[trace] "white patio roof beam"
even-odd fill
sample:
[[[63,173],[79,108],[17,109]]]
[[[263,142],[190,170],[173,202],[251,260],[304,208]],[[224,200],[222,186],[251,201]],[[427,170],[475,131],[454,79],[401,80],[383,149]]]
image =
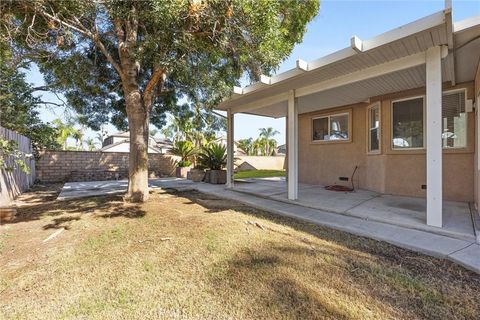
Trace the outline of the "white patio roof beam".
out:
[[[408,56],[388,62],[363,69],[355,72],[331,79],[319,82],[306,86],[298,88],[290,88],[295,90],[295,95],[297,98],[339,87],[358,82],[382,76],[388,74],[408,69],[425,64],[425,52],[421,52],[416,54]],[[262,98],[245,104],[233,106],[232,108],[232,112],[237,113],[246,112],[262,108],[284,101],[286,102],[288,98],[288,92],[283,92],[271,96]],[[442,59],[448,54],[448,49],[446,46],[442,48]]]
[[[408,56],[388,62],[363,69],[338,77],[296,89],[296,97],[300,97],[318,92],[324,91],[338,87],[369,79],[411,68],[424,64],[425,64],[425,53],[421,52],[413,55]]]

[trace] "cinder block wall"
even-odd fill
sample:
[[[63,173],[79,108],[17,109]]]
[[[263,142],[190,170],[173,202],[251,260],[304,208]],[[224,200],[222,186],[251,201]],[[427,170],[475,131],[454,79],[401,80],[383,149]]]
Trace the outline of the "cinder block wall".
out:
[[[62,151],[46,151],[41,154],[41,158],[37,163],[37,179],[42,182],[88,181],[101,180],[109,180],[117,178],[122,179],[128,177],[128,164],[129,154],[118,152]],[[150,177],[154,177],[173,176],[175,172],[175,157],[169,155],[159,154],[149,154],[149,173]]]

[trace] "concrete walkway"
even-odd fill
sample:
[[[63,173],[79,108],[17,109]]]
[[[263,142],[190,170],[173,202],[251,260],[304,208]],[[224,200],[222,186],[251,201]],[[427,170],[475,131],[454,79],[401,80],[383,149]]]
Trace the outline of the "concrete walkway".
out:
[[[248,179],[241,182],[235,182],[234,190],[279,201],[296,204],[315,209],[347,215],[401,226],[445,235],[468,241],[475,240],[475,234],[469,204],[465,202],[443,201],[443,229],[426,225],[426,200],[421,198],[396,196],[381,194],[371,191],[359,189],[354,192],[339,192],[329,191],[320,185],[299,184],[298,200],[292,201],[287,198],[287,185],[285,181],[277,178],[276,180],[268,179]]]
[[[215,196],[234,200],[256,208],[280,215],[299,219],[346,232],[390,243],[394,245],[433,256],[450,260],[480,274],[480,246],[473,240],[459,239],[446,235],[394,225],[353,216],[349,216],[276,200],[269,199],[227,189],[222,185],[214,185],[202,183],[193,183],[187,180],[171,178],[163,179],[150,179],[151,188],[167,188],[181,191],[194,190]],[[107,182],[70,183],[65,184],[65,190],[59,195],[59,199],[70,199],[87,196],[115,193],[126,191],[126,181],[109,181]]]

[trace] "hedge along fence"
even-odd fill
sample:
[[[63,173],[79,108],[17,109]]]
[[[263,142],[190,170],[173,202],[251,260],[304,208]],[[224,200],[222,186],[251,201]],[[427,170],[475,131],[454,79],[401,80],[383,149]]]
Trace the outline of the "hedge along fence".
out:
[[[0,127],[0,138],[8,140],[12,140],[17,142],[19,151],[27,156],[22,159],[29,169],[29,173],[25,173],[17,166],[15,166],[12,158],[7,158],[6,163],[7,167],[15,168],[11,171],[0,168],[0,206],[6,206],[16,197],[23,192],[29,189],[35,180],[35,160],[33,157],[33,151],[30,139],[11,130]]]
[[[46,151],[40,154],[40,158],[37,162],[37,179],[42,182],[94,181],[124,179],[128,178],[128,173],[129,153],[120,152],[80,151]],[[148,168],[150,177],[157,177],[174,176],[175,170],[176,157],[163,154],[154,154],[149,154]]]

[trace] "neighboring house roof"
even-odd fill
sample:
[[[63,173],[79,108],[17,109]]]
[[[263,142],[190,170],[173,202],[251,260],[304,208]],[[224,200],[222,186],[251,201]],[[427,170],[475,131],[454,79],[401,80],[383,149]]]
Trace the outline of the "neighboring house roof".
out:
[[[129,148],[129,139],[124,139],[126,140],[119,141],[115,143],[107,145],[101,148],[99,151],[106,151],[113,148],[123,144],[127,144]],[[155,146],[149,145],[148,147],[156,153],[162,153],[160,149]]]
[[[149,137],[150,140],[149,144],[149,148],[151,148],[157,152],[161,153],[161,149],[167,149],[165,150],[172,149],[173,145],[172,141],[168,139],[162,138]],[[114,147],[122,144],[129,141],[130,135],[129,130],[124,132],[120,132],[114,133],[110,135],[104,139],[104,143],[109,143],[108,138],[124,138],[123,140],[108,144],[103,146],[100,150],[108,150]]]
[[[130,134],[129,131],[123,131],[125,132],[120,132],[114,133],[109,135],[110,138],[110,136],[117,137],[125,137],[129,138]]]
[[[156,143],[165,145],[166,146],[173,146],[173,142],[170,139],[160,138],[153,137],[153,139],[154,139]]]
[[[451,7],[364,41],[355,36],[350,39],[350,46],[316,60],[307,62],[298,59],[296,68],[270,77],[262,75],[259,82],[243,88],[235,87],[231,97],[218,105],[218,110],[229,110],[234,113],[247,113],[279,118],[286,116],[288,100],[294,97],[298,102],[298,113],[305,113],[318,110],[368,101],[373,97],[425,86],[426,72],[425,67],[426,59],[425,50],[437,46],[442,46],[442,81],[451,81],[453,85],[457,82],[473,81],[475,74],[475,67],[480,57],[480,17],[475,17],[453,24]]]

